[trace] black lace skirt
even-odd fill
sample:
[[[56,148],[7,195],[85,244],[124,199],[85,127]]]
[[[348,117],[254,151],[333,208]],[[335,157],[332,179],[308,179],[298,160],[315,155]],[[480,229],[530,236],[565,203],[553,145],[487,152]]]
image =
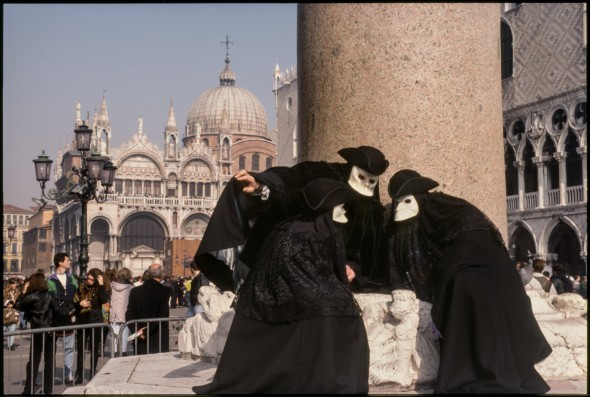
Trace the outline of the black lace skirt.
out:
[[[224,350],[212,383],[192,388],[198,394],[267,393],[302,393],[325,394],[339,393],[354,394],[368,394],[369,350],[365,328],[360,316],[348,317],[316,317],[285,324],[271,324],[250,319],[237,313],[233,321]]]

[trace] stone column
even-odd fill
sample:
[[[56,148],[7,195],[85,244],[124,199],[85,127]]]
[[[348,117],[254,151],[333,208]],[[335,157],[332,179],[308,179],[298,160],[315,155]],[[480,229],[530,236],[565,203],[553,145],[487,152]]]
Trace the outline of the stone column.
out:
[[[554,158],[558,161],[559,173],[559,205],[567,205],[566,193],[567,179],[566,166],[566,162],[567,152],[554,152]]]
[[[301,3],[298,7],[298,62],[300,147],[302,160],[344,161],[336,152],[343,147],[370,145],[383,150],[391,165],[380,180],[381,201],[385,204],[391,203],[386,187],[391,176],[400,169],[410,168],[438,181],[442,191],[468,200],[485,212],[506,236],[506,191],[503,165],[502,112],[500,57],[500,5],[489,3],[380,3],[352,4]]]
[[[525,206],[525,184],[524,171],[526,166],[524,161],[516,161],[512,164],[517,168],[518,174],[518,210],[520,211],[524,210]]]
[[[538,157],[533,157],[532,160],[533,164],[537,167],[538,193],[538,199],[537,208],[545,208],[546,186],[547,181],[546,174],[546,169],[544,161],[542,156]]]
[[[581,156],[582,162],[582,171],[583,175],[582,182],[583,188],[582,186],[583,200],[585,202],[589,201],[588,200],[588,193],[587,191],[588,187],[588,183],[587,160],[587,147],[580,147],[576,149],[577,153]]]

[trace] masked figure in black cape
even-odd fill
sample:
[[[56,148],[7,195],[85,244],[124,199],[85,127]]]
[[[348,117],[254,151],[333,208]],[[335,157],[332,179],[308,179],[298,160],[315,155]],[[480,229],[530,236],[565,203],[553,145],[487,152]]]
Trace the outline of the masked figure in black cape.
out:
[[[348,270],[355,273],[353,288],[360,290],[376,289],[379,285],[371,280],[382,278],[384,270],[379,266],[378,255],[382,232],[384,208],[379,201],[378,178],[385,171],[389,164],[382,153],[373,147],[361,146],[356,148],[343,148],[338,153],[347,160],[346,164],[308,161],[289,167],[274,167],[259,173],[241,171],[229,181],[219,199],[194,259],[205,276],[221,289],[235,291],[246,276],[264,240],[277,223],[298,213],[302,207],[298,192],[306,183],[318,178],[328,178],[349,184],[356,191],[356,197],[346,205],[349,222],[345,225],[344,235]]]
[[[400,170],[390,179],[388,191],[392,201],[391,217],[386,228],[385,258],[390,264],[389,280],[393,289],[405,288],[414,290],[418,298],[432,303],[432,320],[440,336],[441,346],[440,364],[434,393],[546,393],[550,388],[533,366],[550,355],[552,350],[542,333],[532,311],[531,303],[506,249],[500,233],[484,213],[466,201],[440,192],[429,193],[438,183],[411,170]]]
[[[343,204],[354,198],[356,193],[346,184],[332,179],[323,178],[309,182],[299,193],[305,206],[299,214],[276,225],[266,239],[246,279],[238,291],[234,302],[235,314],[219,364],[212,383],[192,388],[197,394],[266,393],[368,393],[369,354],[367,336],[358,305],[350,290],[346,272],[344,242],[339,224],[347,220]]]

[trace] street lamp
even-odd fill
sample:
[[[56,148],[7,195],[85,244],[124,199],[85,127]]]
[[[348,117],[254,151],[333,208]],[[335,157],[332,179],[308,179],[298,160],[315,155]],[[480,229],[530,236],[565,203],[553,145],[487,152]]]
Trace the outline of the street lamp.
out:
[[[7,249],[7,253],[9,254],[9,258],[6,270],[10,272],[14,271],[13,270],[12,265],[12,241],[15,237],[16,231],[16,225],[9,225],[7,229],[7,236],[8,240]]]
[[[52,161],[46,154],[44,150],[38,158],[33,160],[35,165],[36,177],[40,184],[42,191],[42,196],[59,204],[64,204],[72,200],[81,202],[82,214],[80,221],[80,253],[78,258],[80,265],[80,277],[85,277],[87,265],[89,261],[88,250],[87,217],[87,202],[94,199],[98,204],[106,201],[109,190],[113,183],[117,167],[107,158],[103,157],[96,153],[90,153],[92,131],[83,123],[75,129],[77,150],[81,153],[82,167],[72,167],[72,171],[78,176],[78,182],[72,186],[67,186],[64,192],[60,192],[54,189],[45,193],[45,184],[50,178],[50,172]],[[104,189],[101,193],[97,191],[99,180]]]

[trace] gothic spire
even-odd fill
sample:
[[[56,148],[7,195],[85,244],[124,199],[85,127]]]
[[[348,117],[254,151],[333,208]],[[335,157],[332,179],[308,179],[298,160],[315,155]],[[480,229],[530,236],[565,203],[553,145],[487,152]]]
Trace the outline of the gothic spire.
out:
[[[173,105],[172,99],[170,102],[168,117],[166,128],[166,133],[178,132],[176,123]]]

